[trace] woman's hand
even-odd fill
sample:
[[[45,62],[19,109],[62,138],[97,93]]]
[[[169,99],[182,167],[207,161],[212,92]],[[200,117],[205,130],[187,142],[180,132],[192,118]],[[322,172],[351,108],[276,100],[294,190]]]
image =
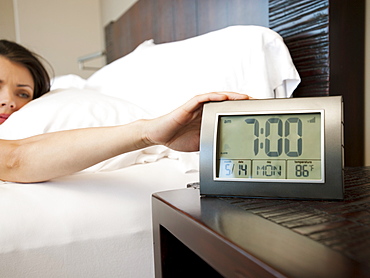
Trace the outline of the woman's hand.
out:
[[[146,134],[143,139],[148,145],[158,144],[159,145],[164,145],[174,150],[190,152],[199,150],[200,134],[200,129],[202,113],[204,103],[212,101],[239,100],[246,100],[251,98],[247,95],[229,92],[215,92],[196,96],[180,107],[172,112],[159,118],[148,121],[143,134]]]

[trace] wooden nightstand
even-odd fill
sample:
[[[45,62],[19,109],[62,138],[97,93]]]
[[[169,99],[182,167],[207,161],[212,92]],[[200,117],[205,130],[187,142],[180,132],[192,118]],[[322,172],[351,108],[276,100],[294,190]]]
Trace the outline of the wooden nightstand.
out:
[[[152,196],[155,267],[156,277],[306,277],[370,277],[370,167],[346,169],[345,176],[346,196],[344,201],[307,201],[200,197],[198,189],[192,188],[156,193]]]

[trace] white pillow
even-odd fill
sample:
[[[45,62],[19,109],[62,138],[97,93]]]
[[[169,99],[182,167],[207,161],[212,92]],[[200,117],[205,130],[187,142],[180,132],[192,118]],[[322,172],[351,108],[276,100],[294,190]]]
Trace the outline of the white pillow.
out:
[[[77,75],[73,74],[69,74],[67,75],[63,75],[54,77],[51,81],[51,90],[61,89],[76,88],[83,89],[85,86],[86,80]]]
[[[63,89],[52,91],[37,99],[32,101],[18,111],[12,114],[7,121],[0,125],[0,139],[20,139],[49,132],[89,127],[108,126],[124,124],[134,121],[141,118],[147,118],[148,114],[142,109],[121,99],[111,97],[91,90],[71,88],[73,89]]]
[[[94,88],[107,95],[113,96],[127,100],[142,107],[156,116],[169,112],[182,104],[195,95],[215,91],[233,91],[250,95],[256,98],[275,98],[275,91],[278,91],[278,97],[289,97],[301,80],[292,62],[289,52],[282,39],[277,33],[265,27],[253,26],[234,26],[182,41],[154,45],[152,41],[146,41],[130,54],[102,68],[87,79],[86,88]]]

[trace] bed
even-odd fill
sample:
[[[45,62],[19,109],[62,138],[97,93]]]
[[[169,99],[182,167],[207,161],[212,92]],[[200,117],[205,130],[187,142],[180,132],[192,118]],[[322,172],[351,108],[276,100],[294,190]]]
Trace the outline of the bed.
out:
[[[106,27],[106,46],[108,64],[86,80],[74,75],[61,76],[54,79],[51,92],[14,113],[0,128],[0,138],[7,139],[23,138],[36,134],[74,128],[123,124],[142,118],[156,117],[170,111],[196,94],[222,90],[238,91],[259,98],[292,97],[315,95],[331,95],[332,86],[328,44],[329,4],[336,7],[329,12],[345,11],[332,1],[296,1],[295,12],[282,1],[190,1],[140,0],[119,19]],[[0,277],[154,277],[150,199],[153,192],[182,188],[198,180],[198,153],[186,153],[176,152],[162,146],[158,146],[125,154],[98,164],[76,174],[41,183],[23,184],[0,182]],[[294,27],[308,22],[327,22],[303,32],[287,32]],[[307,53],[308,46],[313,44],[312,50],[319,59],[299,58],[298,52]],[[309,66],[307,60],[319,60],[324,66]],[[360,100],[361,92],[358,96],[352,96],[352,103]],[[303,43],[304,34],[310,34],[310,38]],[[361,5],[350,5],[354,9],[361,9]],[[345,13],[352,12],[351,8],[346,7]],[[357,70],[360,81],[362,71]],[[349,65],[353,71],[357,65]]]

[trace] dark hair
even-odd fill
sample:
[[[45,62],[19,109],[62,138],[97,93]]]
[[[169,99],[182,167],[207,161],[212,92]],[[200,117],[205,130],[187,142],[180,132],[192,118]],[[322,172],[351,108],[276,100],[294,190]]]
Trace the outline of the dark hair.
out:
[[[14,42],[9,41],[5,40],[0,40],[0,56],[2,56],[13,62],[21,64],[29,70],[32,76],[34,83],[34,93],[33,100],[49,92],[50,88],[50,78],[48,72],[40,61],[40,56],[30,51],[24,47]]]

